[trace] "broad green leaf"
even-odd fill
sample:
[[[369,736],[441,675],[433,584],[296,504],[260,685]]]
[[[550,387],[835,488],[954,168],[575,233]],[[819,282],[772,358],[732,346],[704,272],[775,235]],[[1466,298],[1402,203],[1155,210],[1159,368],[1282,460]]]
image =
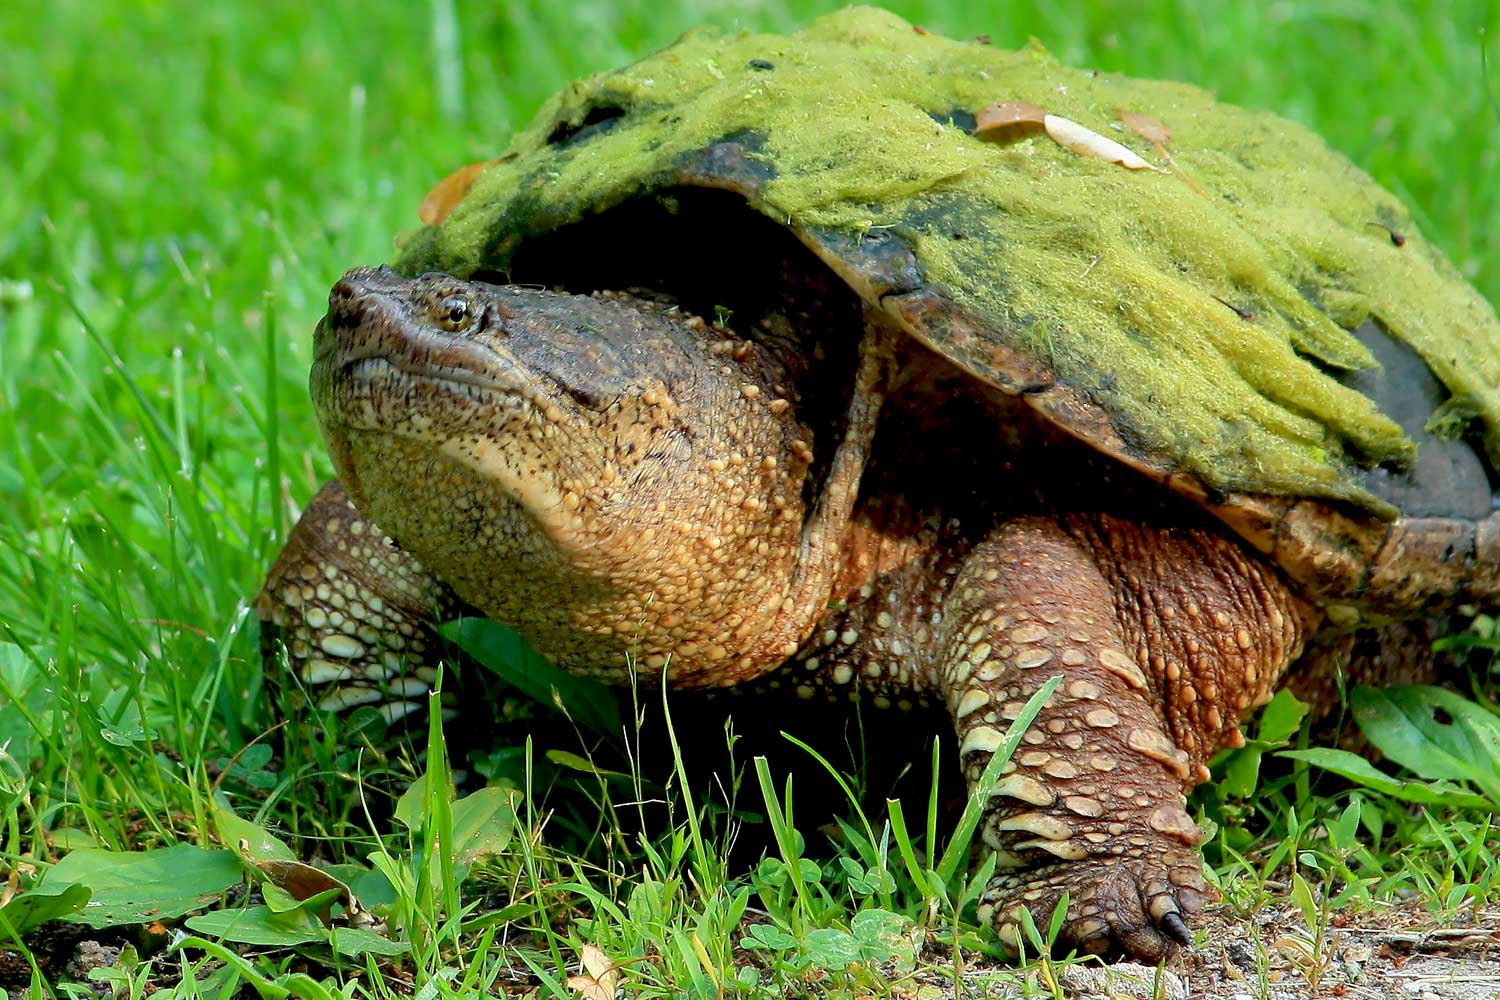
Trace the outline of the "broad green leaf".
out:
[[[912,951],[912,944],[907,935],[908,921],[898,914],[882,909],[866,909],[855,914],[851,922],[851,932],[858,943],[862,961],[883,962]]]
[[[36,726],[47,727],[51,709],[56,700],[50,686],[47,672],[18,646],[8,643],[0,643],[0,747],[20,771],[25,771],[43,749],[43,743]]]
[[[358,957],[365,954],[372,954],[391,957],[406,954],[410,949],[410,945],[405,942],[394,941],[368,930],[348,927],[336,927],[330,929],[328,933],[330,942],[338,953],[350,957]]]
[[[489,787],[481,789],[452,804],[453,857],[457,864],[467,865],[481,858],[498,854],[505,848],[512,836],[516,819],[514,804],[517,793],[513,790]]]
[[[1438,782],[1401,781],[1378,770],[1365,758],[1347,751],[1329,748],[1311,748],[1303,750],[1281,751],[1278,756],[1306,762],[1333,772],[1371,789],[1403,800],[1420,804],[1483,809],[1493,808],[1484,797]]]
[[[812,959],[814,967],[835,971],[844,969],[860,960],[861,956],[860,944],[850,932],[835,928],[812,930],[806,936],[804,943],[805,952]]]
[[[746,935],[741,942],[742,947],[748,949],[766,949],[778,951],[790,950],[797,946],[797,940],[788,932],[773,924],[760,923],[750,925],[746,930]]]
[[[220,842],[225,848],[245,855],[250,863],[272,860],[292,861],[297,857],[287,845],[260,826],[235,814],[222,797],[215,795],[212,804],[212,817]]]
[[[1261,714],[1257,729],[1258,739],[1272,745],[1279,745],[1289,741],[1299,730],[1302,720],[1307,713],[1309,707],[1300,701],[1289,689],[1281,689],[1266,705]]]
[[[1423,777],[1472,781],[1493,802],[1500,803],[1500,720],[1494,713],[1452,691],[1432,686],[1413,685],[1389,688],[1357,687],[1350,697],[1353,714],[1367,738],[1389,758]]]
[[[92,849],[77,850],[67,855],[46,873],[42,884],[50,886],[73,884],[87,886],[93,893],[83,912],[62,919],[100,928],[174,918],[215,903],[226,889],[244,879],[237,856],[230,851],[208,850],[183,844],[144,852],[117,852]]]
[[[1316,931],[1319,926],[1319,910],[1315,895],[1310,886],[1300,873],[1292,872],[1292,879],[1291,898],[1300,911],[1306,926],[1309,930]]]
[[[83,885],[58,883],[58,885],[41,885],[13,898],[0,909],[0,942],[9,941],[11,934],[24,934],[48,921],[60,919],[81,910],[90,899],[90,890]]]
[[[1269,745],[1263,745],[1256,741],[1247,741],[1246,745],[1230,752],[1224,765],[1223,778],[1219,785],[1219,792],[1224,795],[1236,798],[1246,798],[1252,795],[1258,783],[1259,771],[1262,758]]]
[[[378,911],[393,904],[396,900],[397,894],[390,880],[380,871],[373,869],[364,869],[356,865],[341,865],[334,868],[333,873],[347,884],[355,897],[366,910]]]
[[[190,917],[186,922],[187,927],[203,935],[235,943],[267,947],[287,947],[328,940],[327,932],[313,917],[299,910],[279,914],[264,906],[252,906],[240,909],[215,911]]]
[[[1223,765],[1223,778],[1219,785],[1219,792],[1228,797],[1247,798],[1253,794],[1258,784],[1260,766],[1264,754],[1285,745],[1298,731],[1309,708],[1284,688],[1267,704],[1258,721],[1256,737],[1246,741],[1242,747],[1226,752]]]
[[[401,794],[393,811],[395,818],[410,830],[416,831],[422,828],[427,809],[426,791],[428,776],[424,771],[416,777]],[[457,793],[450,784],[448,797],[450,801]]]
[[[347,898],[347,889],[341,885],[304,897],[299,896],[271,882],[261,884],[261,891],[267,907],[277,914],[284,914],[299,910],[312,915],[326,922],[330,908],[334,902]]]
[[[63,852],[69,852],[84,848],[98,848],[101,844],[93,835],[84,830],[73,828],[66,827],[54,829],[50,833],[49,838],[56,849]]]
[[[513,686],[538,701],[556,706],[580,724],[609,739],[618,739],[622,733],[616,694],[606,685],[562,671],[533,650],[516,632],[485,619],[467,618],[439,626],[440,633]]]

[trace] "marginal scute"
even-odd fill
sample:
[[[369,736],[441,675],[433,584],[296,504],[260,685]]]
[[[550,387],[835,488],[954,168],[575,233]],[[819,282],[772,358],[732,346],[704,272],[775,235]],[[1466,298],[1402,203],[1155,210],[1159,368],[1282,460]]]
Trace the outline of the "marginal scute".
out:
[[[1063,799],[1064,808],[1079,815],[1090,818],[1097,818],[1103,815],[1103,806],[1097,799],[1081,796],[1068,796]]]
[[[343,634],[329,634],[321,638],[319,642],[320,648],[329,655],[346,659],[352,659],[363,656],[365,652],[365,646],[356,639]]]
[[[1060,841],[1041,839],[1034,839],[1020,842],[1015,845],[1016,849],[1035,848],[1049,853],[1063,860],[1078,861],[1085,859],[1088,855],[1087,849],[1072,840]]]
[[[1111,709],[1102,707],[1091,710],[1084,715],[1084,720],[1087,725],[1096,728],[1108,728],[1118,725],[1120,720],[1118,714]]]
[[[1149,818],[1149,823],[1152,829],[1160,833],[1175,837],[1193,846],[1200,844],[1203,838],[1203,833],[1182,808],[1175,806],[1162,806],[1153,811]]]
[[[971,688],[964,693],[954,711],[955,718],[962,719],[989,704],[992,697],[988,692],[980,688]]]
[[[1179,749],[1159,730],[1141,727],[1132,729],[1127,737],[1127,745],[1132,749],[1150,758],[1165,764],[1180,778],[1186,779],[1189,772],[1189,763],[1187,755]]]
[[[1148,684],[1143,672],[1130,657],[1117,649],[1107,648],[1100,652],[1098,657],[1100,665],[1125,681],[1138,690],[1145,690]]]

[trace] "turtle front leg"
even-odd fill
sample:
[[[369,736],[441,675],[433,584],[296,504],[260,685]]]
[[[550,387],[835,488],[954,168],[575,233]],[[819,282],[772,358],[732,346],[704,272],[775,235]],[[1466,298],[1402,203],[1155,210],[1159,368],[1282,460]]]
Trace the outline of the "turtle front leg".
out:
[[[300,687],[320,710],[340,711],[371,703],[392,724],[422,707],[435,677],[440,641],[432,625],[463,613],[464,603],[355,509],[341,484],[333,479],[310,501],[273,566],[253,605],[261,624],[261,653],[268,673],[278,688]],[[294,678],[283,677],[282,649]]]
[[[945,602],[934,677],[956,721],[962,764],[972,788],[1027,699],[1055,673],[1064,677],[1004,769],[980,828],[985,842],[999,854],[999,870],[982,895],[980,912],[1012,946],[1018,939],[1020,908],[1028,908],[1038,928],[1045,928],[1064,891],[1070,899],[1059,945],[1156,961],[1190,940],[1187,921],[1207,900],[1198,847],[1203,836],[1185,810],[1185,792],[1208,776],[1206,762],[1220,747],[1236,741],[1241,712],[1267,699],[1284,667],[1299,653],[1309,613],[1268,568],[1212,532],[1153,528],[1102,516],[1059,520],[1026,517],[1003,525],[969,556]]]

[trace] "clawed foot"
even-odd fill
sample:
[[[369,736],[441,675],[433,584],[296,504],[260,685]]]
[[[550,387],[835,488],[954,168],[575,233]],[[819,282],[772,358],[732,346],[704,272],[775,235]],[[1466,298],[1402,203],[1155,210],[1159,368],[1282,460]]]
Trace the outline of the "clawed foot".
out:
[[[1060,862],[998,875],[988,886],[980,907],[981,918],[993,922],[1003,943],[1013,951],[1035,949],[1022,930],[1021,909],[1029,910],[1034,924],[1045,935],[1063,891],[1069,895],[1067,914],[1053,947],[1060,954],[1071,950],[1154,963],[1170,957],[1180,947],[1193,943],[1188,921],[1207,903],[1211,891],[1205,884],[1198,854],[1171,846],[1148,857],[1099,856],[1080,861]]]

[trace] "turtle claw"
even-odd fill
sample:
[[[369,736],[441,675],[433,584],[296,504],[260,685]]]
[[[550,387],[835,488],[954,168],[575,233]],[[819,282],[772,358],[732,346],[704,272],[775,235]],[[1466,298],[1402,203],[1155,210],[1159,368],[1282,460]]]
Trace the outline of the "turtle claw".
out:
[[[1165,914],[1160,923],[1161,930],[1171,939],[1183,947],[1190,947],[1193,942],[1193,936],[1185,921],[1179,912],[1174,911]]]
[[[1211,891],[1203,881],[1197,856],[1166,859],[1169,878],[1145,877],[1146,861],[1105,856],[1002,876],[991,883],[985,898],[997,901],[993,913],[1000,939],[1013,952],[1019,952],[1021,909],[1028,909],[1036,927],[1046,927],[1064,891],[1069,895],[1068,911],[1052,949],[1059,955],[1071,950],[1152,964],[1172,957],[1181,947],[1192,947],[1193,937],[1188,920],[1203,907]]]

